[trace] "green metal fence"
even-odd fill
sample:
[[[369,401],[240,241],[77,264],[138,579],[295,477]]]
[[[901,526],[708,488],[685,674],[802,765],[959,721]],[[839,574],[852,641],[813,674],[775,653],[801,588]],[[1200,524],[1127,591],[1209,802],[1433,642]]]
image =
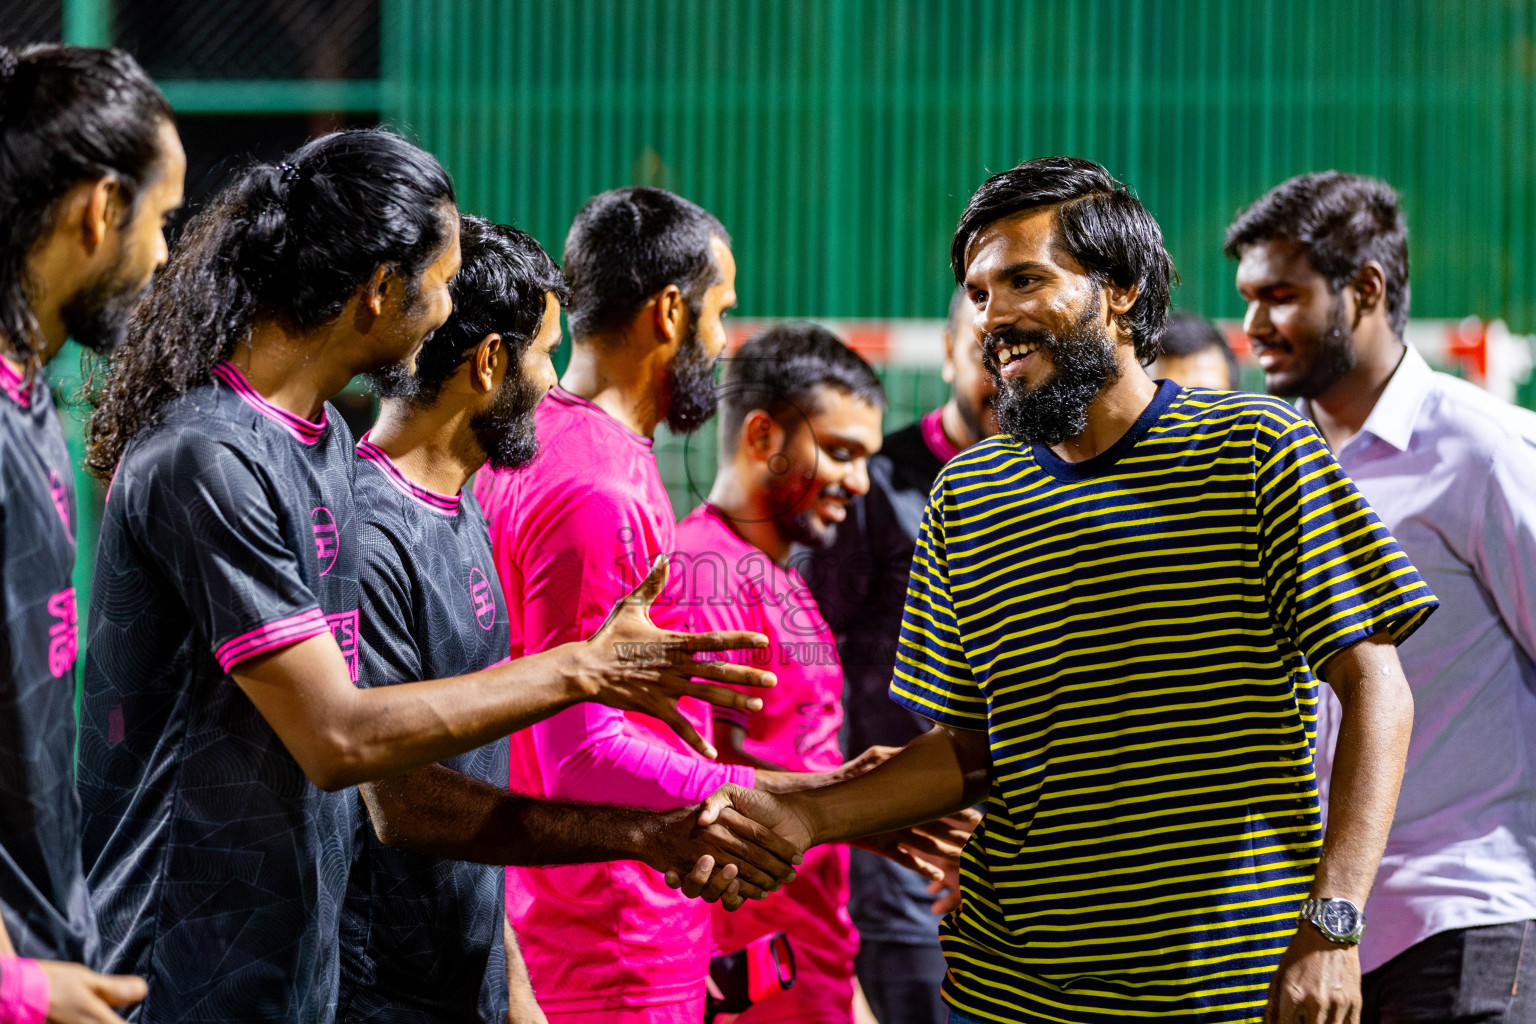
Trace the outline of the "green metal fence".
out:
[[[1536,20],[1531,3],[1442,0],[1293,0],[1256,4],[1217,0],[773,0],[727,3],[716,0],[384,0],[383,57],[387,119],[414,133],[449,164],[468,208],[523,225],[555,249],[579,203],[597,190],[635,181],[665,184],[716,211],[735,236],[743,311],[755,315],[940,316],[947,293],[946,243],[966,196],[986,174],[1032,156],[1067,152],[1099,160],[1133,184],[1163,225],[1184,279],[1177,303],[1212,316],[1237,315],[1231,268],[1218,252],[1223,229],[1238,208],[1292,173],[1331,167],[1383,176],[1403,191],[1413,235],[1415,315],[1504,317],[1522,333],[1536,326],[1536,206],[1533,202]]]
[[[572,214],[595,191],[631,182],[664,185],[705,204],[735,236],[742,313],[756,316],[941,317],[948,297],[947,240],[964,201],[984,175],[1031,156],[1068,152],[1099,160],[1131,183],[1161,222],[1184,279],[1175,303],[1213,317],[1239,313],[1219,237],[1234,213],[1272,184],[1301,171],[1332,167],[1384,176],[1403,192],[1412,235],[1415,316],[1505,318],[1518,333],[1536,330],[1536,7],[1532,0],[1266,0],[564,0],[0,0],[0,42],[40,38],[134,47],[180,111],[195,171],[208,182],[263,124],[277,134],[383,119],[419,139],[453,171],[466,209],[526,227],[557,253]],[[703,437],[661,440],[657,451],[677,505],[690,506],[688,478],[712,475],[712,442]],[[943,388],[931,371],[891,369],[892,425],[935,403]],[[97,490],[82,478],[80,594],[88,594]],[[79,413],[67,421],[78,448]],[[1536,403],[1536,381],[1521,396]]]

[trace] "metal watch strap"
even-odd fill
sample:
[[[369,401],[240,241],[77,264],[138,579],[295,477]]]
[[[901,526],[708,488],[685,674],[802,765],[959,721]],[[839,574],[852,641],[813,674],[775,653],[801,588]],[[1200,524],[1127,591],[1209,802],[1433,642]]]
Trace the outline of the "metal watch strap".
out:
[[[1311,924],[1330,941],[1348,944],[1358,944],[1364,929],[1365,924],[1363,911],[1350,900],[1339,898],[1309,899],[1303,901],[1299,915],[1300,920]],[[1355,923],[1354,928],[1347,932],[1336,931],[1326,923],[1326,912],[1333,904],[1343,904],[1352,912]]]

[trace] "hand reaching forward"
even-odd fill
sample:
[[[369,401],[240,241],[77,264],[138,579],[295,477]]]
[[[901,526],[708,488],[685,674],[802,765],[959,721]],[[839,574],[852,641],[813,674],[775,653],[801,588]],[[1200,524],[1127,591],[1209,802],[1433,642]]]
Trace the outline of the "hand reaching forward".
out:
[[[873,745],[858,755],[830,773],[830,781],[835,784],[861,775],[880,765],[901,751],[900,747]]]
[[[705,757],[714,758],[717,752],[678,711],[677,703],[680,696],[691,696],[719,706],[755,711],[762,707],[761,699],[706,682],[695,682],[695,678],[739,686],[773,687],[775,676],[763,670],[722,661],[695,659],[697,654],[766,647],[768,638],[755,632],[719,631],[691,634],[661,629],[652,623],[648,610],[663,590],[668,574],[667,556],[659,556],[641,586],[618,603],[598,631],[578,647],[580,651],[579,683],[586,699],[620,709],[645,713],[662,720]]]
[[[807,821],[791,807],[790,798],[728,783],[715,792],[699,807],[693,810],[697,827],[707,829],[721,827],[740,836],[752,836],[757,844],[769,846],[794,863],[800,863],[804,852],[811,844],[812,831]],[[749,898],[762,898],[770,889],[752,892],[746,878],[736,881],[721,871],[712,872],[702,857],[686,877],[669,871],[666,883],[690,896],[718,897],[727,910],[736,910]],[[793,881],[792,875],[779,882]]]

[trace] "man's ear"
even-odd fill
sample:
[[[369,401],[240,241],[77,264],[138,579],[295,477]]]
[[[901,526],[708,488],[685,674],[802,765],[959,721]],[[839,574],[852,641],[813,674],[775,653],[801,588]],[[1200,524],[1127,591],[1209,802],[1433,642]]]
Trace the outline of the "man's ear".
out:
[[[1140,294],[1139,283],[1123,287],[1110,282],[1104,285],[1104,302],[1111,322],[1123,336],[1121,344],[1130,344],[1134,343],[1134,333],[1124,318],[1134,306]]]
[[[666,345],[673,344],[681,338],[687,324],[688,308],[677,285],[669,284],[654,297],[653,304],[653,325],[660,339],[660,343]]]
[[[88,252],[92,252],[103,243],[110,232],[124,224],[128,213],[121,186],[115,178],[108,176],[97,180],[90,188],[87,198],[83,237]]]
[[[105,176],[92,182],[83,182],[70,189],[59,202],[58,213],[55,219],[56,229],[73,234],[88,256],[93,256],[104,243],[110,232],[122,224],[125,211],[120,185],[112,176]]]
[[[1133,284],[1126,287],[1120,287],[1111,282],[1105,285],[1106,306],[1112,316],[1122,316],[1130,311],[1139,297],[1140,292],[1139,283]]]
[[[941,370],[941,377],[944,383],[953,384],[955,376],[955,370],[954,339],[952,330],[947,326],[943,332],[943,358]]]
[[[1356,294],[1357,308],[1357,317],[1384,306],[1386,285],[1384,269],[1376,260],[1366,262],[1357,272],[1351,284]]]
[[[493,391],[496,385],[495,381],[497,368],[507,357],[507,350],[499,333],[492,333],[485,336],[476,348],[471,357],[471,382],[476,390],[485,393]]]
[[[739,447],[747,453],[754,462],[767,463],[770,457],[782,448],[782,429],[772,416],[762,409],[754,409],[747,414],[742,423]]]
[[[379,264],[362,287],[361,306],[375,317],[382,314],[386,293],[389,289],[402,287],[398,274],[393,266],[386,264]]]

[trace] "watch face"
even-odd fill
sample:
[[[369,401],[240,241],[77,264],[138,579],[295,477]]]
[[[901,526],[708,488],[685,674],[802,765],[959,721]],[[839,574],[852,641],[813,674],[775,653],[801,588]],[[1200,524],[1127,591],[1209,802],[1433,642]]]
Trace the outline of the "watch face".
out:
[[[1352,934],[1357,926],[1359,918],[1357,910],[1350,904],[1341,900],[1330,900],[1322,907],[1321,922],[1324,931],[1332,935],[1343,936]]]

